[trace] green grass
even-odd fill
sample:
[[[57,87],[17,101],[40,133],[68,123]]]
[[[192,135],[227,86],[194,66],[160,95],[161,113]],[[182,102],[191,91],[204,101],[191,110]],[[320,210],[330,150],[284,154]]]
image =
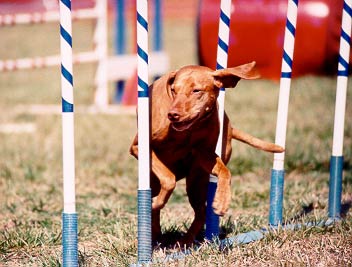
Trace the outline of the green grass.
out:
[[[0,123],[33,123],[36,127],[35,133],[0,134],[0,266],[59,266],[61,262],[62,163],[61,130],[61,117],[57,115],[35,115],[17,111],[17,105],[61,103],[59,69],[52,68],[45,70],[36,70],[11,73],[0,73]],[[137,237],[136,201],[137,181],[137,161],[129,155],[128,149],[136,130],[136,118],[132,115],[120,116],[83,114],[77,113],[75,117],[77,208],[79,219],[79,260],[81,266],[126,266],[136,261]],[[329,161],[331,149],[336,78],[308,76],[294,80],[292,84],[287,137],[286,166],[284,205],[284,218],[288,221],[304,222],[326,218],[328,193]],[[349,211],[343,221],[331,227],[302,229],[298,231],[276,231],[257,242],[222,251],[210,244],[203,244],[199,250],[194,250],[188,258],[162,264],[162,260],[169,251],[155,250],[154,257],[158,262],[152,266],[352,266],[352,218]],[[229,164],[232,175],[232,200],[229,212],[221,221],[223,235],[233,236],[239,233],[265,227],[268,220],[271,154],[259,151],[237,142],[233,142],[233,157]],[[263,80],[240,82],[237,88],[228,90],[226,100],[226,109],[233,124],[237,127],[269,141],[274,141],[279,84],[275,82]],[[35,47],[45,55],[58,52],[58,38],[56,24],[10,28],[0,28],[0,47],[0,58],[32,56]],[[193,29],[187,22],[175,24],[170,21],[166,23],[166,48],[170,54],[172,68],[196,63]],[[162,211],[162,229],[172,237],[184,232],[190,224],[193,213],[187,201],[184,181],[180,181],[168,204]],[[345,164],[343,186],[343,206],[346,211],[352,203],[352,126],[351,87],[349,83],[344,146]],[[75,68],[75,102],[79,105],[92,104],[95,65],[83,65]],[[74,24],[75,34],[74,45],[77,50],[85,50],[90,47],[88,35],[92,33],[92,22]]]

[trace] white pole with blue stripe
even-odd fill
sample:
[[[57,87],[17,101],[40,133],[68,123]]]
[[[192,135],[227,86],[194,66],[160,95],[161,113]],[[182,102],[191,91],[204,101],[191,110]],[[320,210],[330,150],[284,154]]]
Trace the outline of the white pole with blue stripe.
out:
[[[231,8],[231,0],[221,0],[220,16],[219,21],[218,43],[217,52],[217,62],[216,69],[223,69],[227,67],[230,26]],[[216,190],[218,178],[210,174],[210,179],[209,183],[207,200],[206,219],[206,231],[205,235],[208,240],[212,240],[213,238],[217,238],[219,234],[219,216],[215,214],[213,210],[212,205]],[[220,131],[216,148],[216,154],[221,157],[222,153],[223,125],[224,116],[225,94],[225,88],[221,88],[219,94],[218,99],[218,109],[220,124]]]
[[[138,183],[138,263],[147,263],[151,261],[152,252],[151,229],[151,200],[150,177],[150,146],[149,142],[150,138],[149,107],[149,99],[148,80],[149,76],[148,65],[148,0],[137,0],[137,32],[138,84],[138,176],[139,174]]]
[[[339,218],[341,211],[342,178],[343,174],[343,151],[344,129],[346,102],[349,64],[351,33],[352,0],[345,0],[343,6],[341,30],[338,71],[336,93],[335,115],[332,154],[330,161],[330,170],[329,193],[329,201],[328,214],[330,218]]]
[[[74,140],[74,115],[73,92],[73,75],[72,52],[72,31],[71,8],[71,0],[60,0],[60,33],[61,63],[61,79],[62,101],[62,112],[63,154],[63,189],[64,207],[62,217],[62,235],[63,257],[63,266],[78,266],[78,247],[77,224],[77,216],[75,204],[75,163]]]
[[[280,87],[278,109],[276,129],[276,136],[275,143],[285,148],[289,100],[291,83],[291,79],[293,58],[295,38],[296,27],[298,7],[298,0],[288,0],[287,18],[284,39],[284,47],[281,71]],[[285,153],[274,153],[274,159],[273,168],[271,172],[270,202],[269,221],[269,225],[277,225],[282,223],[283,194],[284,180],[284,161]]]

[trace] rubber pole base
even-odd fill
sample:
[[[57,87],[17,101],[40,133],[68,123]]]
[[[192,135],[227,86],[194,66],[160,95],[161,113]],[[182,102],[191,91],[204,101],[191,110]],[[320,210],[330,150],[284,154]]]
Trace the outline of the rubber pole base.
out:
[[[74,267],[78,266],[78,238],[77,231],[78,227],[77,226],[78,224],[77,213],[62,213],[62,235],[63,257],[63,267]]]
[[[271,174],[270,200],[269,221],[269,225],[277,226],[278,225],[282,223],[283,204],[283,200],[284,178],[284,170],[276,170],[272,169]]]

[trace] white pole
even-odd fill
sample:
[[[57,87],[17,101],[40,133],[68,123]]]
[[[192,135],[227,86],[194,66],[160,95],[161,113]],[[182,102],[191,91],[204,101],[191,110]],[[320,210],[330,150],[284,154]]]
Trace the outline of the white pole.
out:
[[[216,69],[223,69],[227,67],[230,26],[231,8],[231,0],[221,0],[220,16],[219,21],[218,43],[217,52],[217,64]],[[206,219],[206,231],[205,235],[207,239],[211,240],[218,237],[219,233],[219,216],[215,214],[212,208],[212,205],[216,190],[218,180],[216,176],[210,175],[210,179],[209,183],[207,200]],[[218,99],[218,110],[220,126],[220,130],[215,153],[221,158],[222,152],[223,126],[224,115],[225,95],[225,88],[220,88]]]
[[[78,252],[77,217],[75,203],[75,164],[74,141],[74,115],[73,92],[73,74],[72,51],[72,29],[71,6],[71,0],[60,0],[60,31],[61,67],[61,78],[62,100],[62,121],[63,169],[63,192],[64,206],[62,216],[62,235],[63,257],[63,266],[65,267],[78,266]]]
[[[289,102],[291,82],[292,68],[297,18],[298,8],[298,0],[288,0],[287,17],[284,39],[284,48],[282,61],[280,85],[279,99],[278,108],[276,128],[276,134],[275,143],[285,148],[286,137]],[[270,200],[269,223],[271,225],[277,225],[282,223],[283,195],[284,189],[284,161],[285,153],[275,153],[274,156],[273,168],[271,172]]]
[[[334,127],[332,153],[330,160],[330,169],[328,213],[329,218],[335,219],[340,217],[341,209],[342,184],[343,172],[343,165],[344,161],[343,152],[344,128],[346,103],[348,78],[349,62],[350,51],[351,29],[352,19],[351,21],[352,11],[352,0],[345,0],[343,7],[341,29],[339,57],[337,81],[335,110]]]
[[[289,0],[288,2],[287,19],[285,31],[284,44],[284,54],[282,60],[282,64],[280,84],[279,102],[278,107],[276,130],[276,136],[275,143],[285,148],[287,126],[287,122],[288,114],[291,79],[293,58],[295,39],[295,35],[297,18],[298,0]],[[284,162],[285,152],[281,153],[274,153],[274,162],[273,169],[278,170],[284,170]]]
[[[351,27],[352,1],[350,0],[344,0],[344,6],[342,20],[342,25],[340,43],[338,70],[338,75],[337,79],[335,111],[334,128],[332,156],[342,156],[343,154],[344,125],[345,118],[346,100],[347,93],[348,71],[350,52]]]
[[[150,175],[150,142],[149,103],[149,97],[148,80],[149,76],[148,53],[148,0],[137,0],[137,42],[138,66],[137,70],[138,74],[138,263],[146,263],[150,262],[152,257],[151,222],[151,211],[152,213],[151,202]]]

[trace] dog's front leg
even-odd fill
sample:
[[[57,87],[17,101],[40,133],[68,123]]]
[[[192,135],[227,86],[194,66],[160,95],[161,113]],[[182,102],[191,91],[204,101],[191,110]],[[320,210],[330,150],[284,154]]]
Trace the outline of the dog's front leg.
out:
[[[160,182],[160,190],[158,195],[153,198],[152,208],[155,209],[161,209],[164,207],[176,186],[176,178],[174,174],[163,164],[157,156],[153,150],[152,153],[152,158],[151,156],[152,164],[152,170],[155,175],[156,175]]]
[[[167,202],[176,185],[176,178],[174,174],[162,163],[153,150],[152,149],[151,154],[152,172],[154,173],[160,182],[160,189],[159,194],[153,197],[152,208],[154,210],[163,208]],[[136,135],[130,148],[130,153],[138,159],[138,139]]]
[[[209,173],[214,175],[218,177],[218,181],[217,188],[212,207],[213,205],[214,212],[222,217],[227,211],[231,200],[231,174],[230,172],[221,159],[221,158],[214,153],[207,153],[203,151],[196,152],[197,153],[201,167]]]

